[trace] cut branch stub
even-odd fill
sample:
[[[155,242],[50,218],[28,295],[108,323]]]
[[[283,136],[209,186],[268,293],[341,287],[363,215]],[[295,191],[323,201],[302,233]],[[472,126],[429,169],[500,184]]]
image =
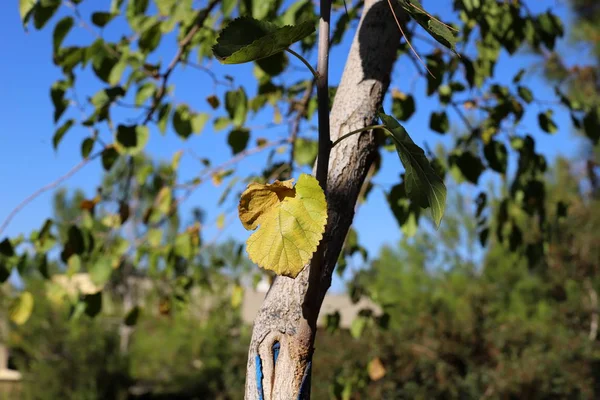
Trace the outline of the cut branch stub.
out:
[[[294,43],[301,40],[315,32],[315,21],[306,21],[294,26],[289,25],[281,27],[271,23],[247,17],[242,17],[234,20],[221,32],[213,49],[213,54],[222,64],[239,64],[264,59],[285,50]]]
[[[380,111],[379,116],[385,126],[385,130],[390,134],[406,172],[405,176],[406,192],[410,198],[423,208],[431,207],[431,212],[436,228],[440,225],[445,209],[447,190],[442,179],[438,175],[432,167],[423,150],[413,142],[403,126],[398,123],[394,118]]]
[[[293,188],[293,179],[266,185],[255,183],[250,184],[241,197],[238,209],[241,222],[247,230],[259,229],[248,238],[247,245],[247,252],[251,260],[262,268],[274,271],[277,274],[295,278],[311,258],[323,236],[327,219],[327,206],[324,193],[315,178],[307,174],[302,174]]]

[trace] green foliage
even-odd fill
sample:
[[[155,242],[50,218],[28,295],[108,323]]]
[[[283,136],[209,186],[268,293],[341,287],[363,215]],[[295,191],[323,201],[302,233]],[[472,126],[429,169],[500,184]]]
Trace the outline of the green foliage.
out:
[[[586,306],[588,296],[598,290],[598,280],[594,273],[584,268],[598,253],[579,250],[598,240],[597,225],[600,221],[596,195],[588,203],[578,191],[567,163],[560,160],[550,181],[551,193],[545,201],[551,206],[558,197],[573,204],[565,214],[564,206],[547,218],[554,221],[548,251],[534,264],[525,245],[511,254],[501,241],[493,240],[483,258],[475,257],[477,227],[461,204],[465,199],[458,198],[450,204],[445,223],[435,236],[420,232],[412,239],[403,239],[396,248],[384,248],[368,269],[357,273],[350,290],[365,293],[382,307],[389,320],[388,328],[379,328],[372,317],[369,325],[361,316],[353,329],[370,338],[370,343],[377,343],[369,357],[380,356],[387,373],[377,383],[364,376],[361,381],[346,375],[340,384],[353,395],[374,398],[479,398],[493,391],[498,397],[565,398],[593,398],[597,396],[594,387],[598,349],[594,318],[595,313]],[[531,241],[536,235],[528,218],[518,222],[524,233],[524,240]],[[587,230],[581,231],[582,219],[588,220]],[[363,360],[357,368],[367,370],[367,362]]]
[[[413,142],[404,128],[393,118],[381,112],[379,116],[391,136],[401,161],[405,168],[406,191],[409,197],[417,204],[423,208],[431,207],[431,213],[436,226],[440,225],[442,217],[444,213],[446,198],[446,188],[442,180],[432,167],[423,150]]]
[[[231,22],[220,34],[217,43],[212,50],[221,63],[236,64],[263,59],[285,50],[294,43],[314,33],[315,22],[311,21],[306,21],[294,26],[278,27],[271,23],[251,18],[243,17]]]
[[[403,9],[416,21],[434,38],[440,43],[452,50],[456,52],[455,47],[457,41],[453,34],[447,25],[436,19],[426,12],[419,0],[398,0]]]

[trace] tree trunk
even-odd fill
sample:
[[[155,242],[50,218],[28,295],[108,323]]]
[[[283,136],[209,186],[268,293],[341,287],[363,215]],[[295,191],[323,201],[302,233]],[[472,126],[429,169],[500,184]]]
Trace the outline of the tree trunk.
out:
[[[250,400],[304,400],[310,398],[311,362],[318,315],[324,297],[330,285],[334,268],[353,218],[356,201],[362,185],[378,150],[374,135],[370,131],[348,137],[333,148],[330,155],[327,191],[328,213],[328,223],[320,249],[322,256],[308,266],[294,279],[280,276],[275,279],[256,318],[248,357],[245,399]],[[372,124],[388,87],[392,68],[396,57],[400,34],[386,0],[366,0],[361,18],[337,92],[330,117],[332,142],[343,134]]]

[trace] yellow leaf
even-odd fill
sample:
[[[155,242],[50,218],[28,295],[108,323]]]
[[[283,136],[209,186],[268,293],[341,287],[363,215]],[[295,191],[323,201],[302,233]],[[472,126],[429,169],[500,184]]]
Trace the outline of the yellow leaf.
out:
[[[327,218],[327,206],[324,193],[315,178],[303,173],[294,188],[292,180],[265,185],[257,183],[251,183],[242,195],[238,209],[241,222],[247,230],[253,230],[260,226],[258,230],[250,236],[247,242],[247,252],[251,260],[264,269],[271,270],[278,274],[295,278],[311,258],[322,238]]]
[[[376,357],[369,362],[368,367],[368,374],[372,381],[376,381],[379,380],[385,376],[386,372],[386,370],[381,361],[378,357]]]
[[[224,228],[225,220],[225,214],[221,213],[217,218],[216,223],[218,229],[221,230]]]
[[[243,298],[244,290],[242,289],[244,288],[239,285],[235,285],[233,288],[231,296],[231,305],[234,309],[235,308],[239,307],[242,302]]]
[[[121,223],[121,219],[119,215],[117,214],[108,214],[101,219],[101,223],[107,227],[110,228],[116,228],[120,227]]]
[[[175,153],[174,154],[172,159],[171,166],[172,170],[175,171],[178,169],[179,165],[183,152],[184,151],[180,150]]]
[[[32,313],[34,304],[34,300],[33,295],[29,292],[25,291],[20,294],[21,295],[12,301],[9,312],[10,318],[15,324],[19,325],[23,325],[28,320]]]
[[[75,274],[80,271],[81,267],[81,260],[79,256],[80,255],[74,254],[72,255],[71,255],[67,261],[68,268],[67,269],[67,276],[71,277]]]
[[[275,107],[273,119],[273,122],[276,124],[280,124],[282,120],[282,116],[280,111],[279,108]]]
[[[408,97],[407,96],[405,93],[401,92],[397,89],[393,88],[395,89],[392,89],[392,98],[395,98],[400,100],[404,100]]]
[[[156,207],[159,212],[163,214],[167,214],[170,210],[172,201],[172,192],[170,187],[164,186],[159,191],[155,200]]]

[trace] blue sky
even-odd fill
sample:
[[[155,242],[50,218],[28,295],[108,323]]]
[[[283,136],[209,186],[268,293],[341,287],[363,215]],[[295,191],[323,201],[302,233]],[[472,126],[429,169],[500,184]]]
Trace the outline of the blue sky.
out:
[[[52,136],[56,128],[52,121],[53,110],[49,95],[50,85],[62,75],[52,63],[52,27],[59,17],[70,13],[64,8],[50,22],[43,31],[24,31],[19,20],[17,0],[3,2],[0,14],[0,51],[5,61],[0,64],[0,177],[3,186],[0,192],[0,224],[21,201],[39,188],[53,181],[80,162],[80,143],[89,133],[85,127],[72,128],[55,153],[52,147]],[[226,142],[227,131],[214,132],[208,123],[202,134],[183,142],[170,129],[164,137],[153,126],[147,152],[156,159],[170,160],[175,151],[184,150],[179,176],[183,182],[197,175],[203,167],[191,154],[211,159],[215,165],[230,158],[231,152]],[[413,93],[417,101],[417,113],[404,125],[418,144],[428,143],[432,149],[439,142],[451,144],[450,135],[444,137],[428,130],[430,110],[441,109],[436,99],[425,98],[425,79],[418,76],[413,64],[404,56],[396,66],[391,87]],[[366,205],[361,206],[354,221],[361,242],[374,256],[382,245],[395,243],[401,238],[401,233],[386,203],[383,191],[377,188],[371,194]],[[561,112],[554,116],[560,131],[552,137],[539,132],[536,114],[546,108],[531,105],[518,131],[531,132],[537,140],[538,150],[552,158],[558,154],[575,156],[580,146],[571,131],[571,124],[567,113]],[[212,80],[203,72],[189,68],[177,70],[172,77],[176,102],[186,102],[197,111],[212,112],[204,98],[214,92]],[[227,203],[224,209],[218,209],[215,204],[223,189],[206,182],[182,205],[184,214],[193,207],[199,207],[209,212],[203,238],[210,241],[219,232],[214,222],[219,213],[233,208],[234,202]],[[40,196],[17,215],[3,234],[12,236],[39,228],[44,219],[51,215],[52,190]],[[92,162],[62,185],[70,189],[81,188],[92,195],[103,171],[99,162]],[[509,84],[512,77],[520,68],[539,59],[523,54],[509,58],[504,53],[496,70],[495,82]],[[215,61],[206,65],[218,75],[228,74],[235,77],[235,85],[247,85],[250,96],[255,86],[251,66],[221,66]],[[398,182],[402,167],[395,153],[385,153],[382,170],[376,180],[380,187],[387,188]],[[349,34],[343,44],[332,50],[330,83],[335,84],[339,81],[350,42]],[[535,76],[527,75],[523,80],[533,91],[536,99],[555,101],[553,88]],[[250,234],[242,228],[234,213],[229,213],[227,228],[218,236],[219,240],[231,237],[243,242]],[[549,9],[568,21],[568,11],[551,0],[528,1],[533,12]],[[83,73],[77,81],[80,101],[91,95],[101,86]],[[288,136],[288,126],[283,126],[267,130],[253,129],[251,143],[258,137],[273,139]],[[75,27],[64,44],[89,43],[95,38],[88,30]],[[294,67],[282,77],[287,81],[309,76],[297,60],[289,60]],[[264,161],[264,154],[245,159],[239,166],[240,170],[259,170]],[[451,0],[441,0],[427,3],[433,13],[448,15],[451,9]],[[174,54],[175,42],[172,36],[161,44],[160,52],[166,65]],[[558,46],[572,53],[573,61],[582,56],[577,49],[571,49],[567,40],[562,40]],[[270,122],[271,116],[262,114],[247,124],[254,127]],[[306,124],[300,135],[315,138],[317,133]],[[448,110],[452,123],[460,126],[455,114]],[[221,98],[227,88],[217,87],[216,94]],[[342,289],[342,282],[336,278],[333,289]],[[110,142],[110,132],[106,131],[100,136]],[[472,186],[465,185],[463,190],[476,194]],[[101,1],[82,3],[97,5]]]

